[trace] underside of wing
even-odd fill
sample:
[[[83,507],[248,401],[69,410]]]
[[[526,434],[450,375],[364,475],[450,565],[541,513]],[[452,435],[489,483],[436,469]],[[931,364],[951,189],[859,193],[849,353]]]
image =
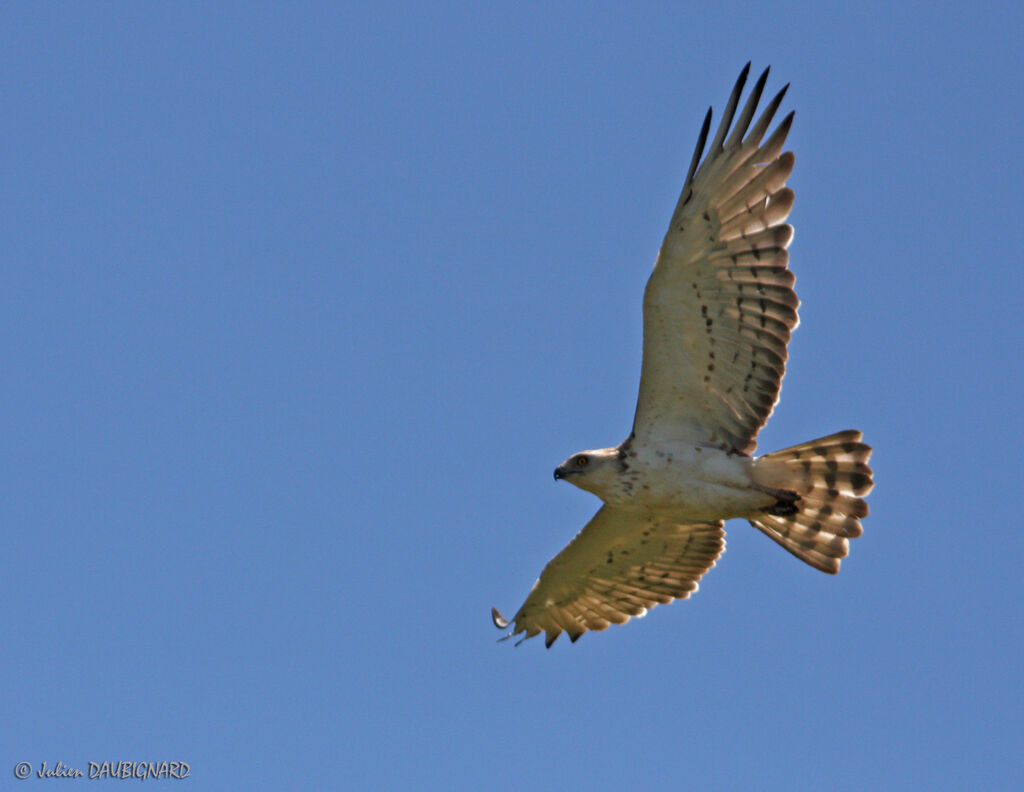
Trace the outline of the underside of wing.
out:
[[[643,363],[634,432],[641,440],[652,437],[707,443],[750,454],[756,446],[756,435],[770,415],[778,399],[791,331],[796,327],[798,301],[786,249],[792,238],[792,228],[784,222],[792,208],[794,194],[785,184],[793,168],[794,156],[781,152],[793,118],[791,112],[762,143],[787,88],[780,91],[751,126],[769,71],[760,76],[739,115],[735,116],[750,64],[738,79],[714,138],[701,161],[710,126],[711,110],[706,117],[681,196],[645,291]]]
[[[632,617],[641,617],[653,606],[685,598],[697,590],[699,578],[714,565],[725,546],[722,522],[684,525],[631,511],[604,506],[570,544],[549,562],[524,603],[510,623],[494,608],[492,614],[495,625],[501,628],[513,626],[509,636],[525,633],[524,640],[544,632],[546,646],[550,646],[564,630],[574,643],[586,630],[604,630],[611,624],[623,624]]]

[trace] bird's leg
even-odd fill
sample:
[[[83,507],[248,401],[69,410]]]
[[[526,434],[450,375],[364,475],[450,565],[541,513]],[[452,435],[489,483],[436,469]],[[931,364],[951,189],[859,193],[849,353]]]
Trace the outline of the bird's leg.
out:
[[[776,498],[776,503],[763,510],[769,514],[777,516],[788,516],[796,514],[801,508],[797,505],[800,499],[799,495],[796,491],[768,487],[759,485],[754,485],[755,489]]]

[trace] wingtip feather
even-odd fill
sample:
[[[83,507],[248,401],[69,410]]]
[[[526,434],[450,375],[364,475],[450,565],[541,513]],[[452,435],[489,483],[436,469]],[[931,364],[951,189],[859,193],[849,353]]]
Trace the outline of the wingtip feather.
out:
[[[709,107],[706,114],[691,161],[686,178],[684,182],[684,194],[685,192],[685,187],[691,183],[696,172],[706,143],[712,117],[712,108]]]
[[[728,138],[724,144],[724,148],[730,149],[740,143],[749,126],[760,100],[769,75],[770,67],[768,67],[761,74],[748,96],[747,101]]]
[[[714,156],[722,151],[728,130],[732,123],[739,100],[748,77],[751,63],[748,61],[739,76],[727,103],[713,141],[709,149],[709,156]]]

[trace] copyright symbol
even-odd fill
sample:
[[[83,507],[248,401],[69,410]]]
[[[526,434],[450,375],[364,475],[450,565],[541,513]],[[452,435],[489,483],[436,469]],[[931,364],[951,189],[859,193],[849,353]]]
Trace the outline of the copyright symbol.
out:
[[[14,769],[14,774],[16,778],[23,780],[29,777],[32,769],[30,763],[22,761],[17,764]]]

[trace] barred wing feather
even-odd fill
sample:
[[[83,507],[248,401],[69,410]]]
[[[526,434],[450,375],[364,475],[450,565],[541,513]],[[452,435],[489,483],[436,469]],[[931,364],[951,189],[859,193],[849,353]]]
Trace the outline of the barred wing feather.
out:
[[[791,331],[796,327],[798,301],[786,249],[792,238],[792,228],[784,222],[792,208],[794,193],[784,185],[794,165],[794,154],[781,152],[793,118],[791,112],[762,144],[763,138],[787,89],[783,88],[750,128],[768,73],[766,69],[754,87],[733,127],[732,123],[749,68],[749,63],[737,82],[720,125],[702,163],[701,157],[709,129],[711,110],[706,117],[685,184],[645,291],[643,364],[633,433],[642,441],[650,438],[705,442],[747,454],[756,448],[756,435],[770,415],[778,399]]]
[[[685,598],[697,590],[699,578],[714,565],[725,546],[722,522],[683,525],[661,517],[606,506],[602,507],[580,533],[548,563],[526,600],[510,623],[494,608],[492,614],[495,625],[502,628],[514,625],[510,635],[525,633],[524,640],[544,632],[548,648],[564,630],[574,642],[587,630],[598,631],[643,615],[654,606]]]

